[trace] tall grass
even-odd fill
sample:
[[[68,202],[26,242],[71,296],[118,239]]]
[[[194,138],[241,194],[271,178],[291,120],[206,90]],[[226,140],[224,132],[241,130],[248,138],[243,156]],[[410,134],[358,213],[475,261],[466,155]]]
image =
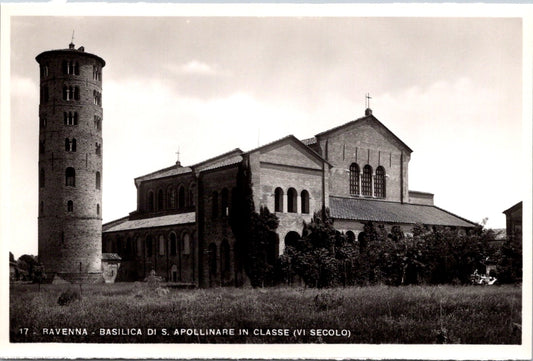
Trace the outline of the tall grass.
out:
[[[85,285],[81,287],[81,299],[66,306],[58,306],[57,299],[67,287],[56,285],[41,286],[40,293],[35,285],[12,285],[10,296],[10,334],[12,342],[89,342],[112,343],[118,342],[235,343],[405,343],[519,344],[521,340],[521,288],[513,286],[475,287],[431,286],[390,287],[380,286],[324,290],[296,288],[242,289],[226,288],[186,290],[172,290],[167,294],[157,294],[142,284],[125,283],[110,285]],[[162,328],[170,332],[182,329],[235,329],[235,336],[180,335],[162,335]],[[84,336],[54,336],[43,334],[43,330],[51,328],[85,328],[88,334]],[[141,329],[142,335],[100,336],[100,328]],[[351,337],[311,335],[312,329],[349,330]],[[289,329],[291,336],[253,335],[253,329]],[[305,335],[293,335],[295,329],[307,330]],[[248,335],[238,335],[238,329],[250,330]],[[157,330],[157,335],[147,335],[148,328]]]

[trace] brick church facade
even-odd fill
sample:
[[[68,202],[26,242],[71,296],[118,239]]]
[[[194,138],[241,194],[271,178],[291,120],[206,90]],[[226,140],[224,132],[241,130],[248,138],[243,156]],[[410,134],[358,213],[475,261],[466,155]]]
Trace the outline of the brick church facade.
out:
[[[239,166],[244,164],[250,170],[255,208],[266,207],[277,215],[280,221],[278,229],[279,242],[273,253],[278,256],[283,253],[286,241],[301,235],[303,221],[309,222],[313,214],[324,206],[329,208],[336,228],[356,239],[362,236],[364,224],[369,221],[384,225],[387,230],[396,225],[408,234],[416,223],[432,226],[471,228],[475,224],[433,205],[433,194],[411,191],[408,187],[408,167],[412,150],[388,129],[367,109],[363,117],[323,132],[310,139],[300,140],[291,135],[246,152],[238,148],[194,165],[182,166],[179,161],[173,166],[136,178],[137,208],[126,217],[102,225],[102,250],[103,254],[116,253],[122,258],[116,281],[143,280],[152,270],[165,281],[200,287],[224,286],[242,284],[244,276],[240,260],[235,251],[235,240],[229,222],[235,195]]]

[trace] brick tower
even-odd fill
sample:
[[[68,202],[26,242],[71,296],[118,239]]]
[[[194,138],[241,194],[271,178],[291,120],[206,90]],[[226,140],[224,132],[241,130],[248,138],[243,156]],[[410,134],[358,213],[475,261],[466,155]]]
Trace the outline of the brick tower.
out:
[[[102,124],[103,112],[101,100],[102,84],[102,69],[105,65],[105,61],[96,55],[85,52],[83,47],[76,49],[71,42],[68,49],[46,51],[35,57],[40,66],[39,142],[39,187],[38,250],[39,260],[44,266],[48,279],[87,282],[95,282],[101,280],[102,196]]]

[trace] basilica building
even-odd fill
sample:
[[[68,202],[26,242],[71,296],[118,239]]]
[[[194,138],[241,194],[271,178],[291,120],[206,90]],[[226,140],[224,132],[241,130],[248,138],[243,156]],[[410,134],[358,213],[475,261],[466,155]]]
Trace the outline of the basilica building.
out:
[[[398,225],[405,234],[411,232],[413,225],[444,226],[464,229],[474,227],[474,223],[433,205],[433,194],[408,190],[408,174],[411,149],[372,114],[368,107],[363,117],[317,134],[313,138],[300,140],[291,135],[248,151],[236,149],[193,165],[183,166],[179,161],[174,165],[136,178],[137,208],[126,217],[104,224],[102,230],[102,254],[119,254],[121,262],[116,281],[142,280],[153,271],[167,282],[198,287],[209,287],[242,284],[243,276],[242,263],[234,249],[235,241],[229,222],[232,206],[235,201],[239,167],[245,164],[251,174],[254,203],[257,211],[265,206],[279,218],[278,243],[274,253],[281,256],[286,243],[301,236],[303,222],[309,222],[313,214],[324,206],[329,208],[336,229],[355,239],[363,235],[364,224],[369,221],[384,225],[387,230]]]

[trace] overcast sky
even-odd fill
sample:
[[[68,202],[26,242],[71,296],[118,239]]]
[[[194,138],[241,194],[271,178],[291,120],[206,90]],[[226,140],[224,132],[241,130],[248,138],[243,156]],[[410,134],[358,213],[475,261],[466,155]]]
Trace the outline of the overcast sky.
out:
[[[11,17],[11,210],[12,224],[10,249],[17,257],[24,253],[37,254],[39,69],[34,57],[45,50],[67,48],[74,30],[74,44],[105,59],[107,64],[103,70],[103,157],[103,222],[126,216],[137,207],[133,178],[175,164],[178,147],[182,164],[189,165],[238,147],[244,151],[291,134],[303,139],[365,115],[365,93],[370,93],[372,113],[413,150],[409,170],[409,189],[434,193],[436,205],[477,223],[487,216],[489,228],[505,228],[503,211],[523,199],[522,147],[522,22],[516,18],[444,18],[292,17],[286,18],[220,17]]]

